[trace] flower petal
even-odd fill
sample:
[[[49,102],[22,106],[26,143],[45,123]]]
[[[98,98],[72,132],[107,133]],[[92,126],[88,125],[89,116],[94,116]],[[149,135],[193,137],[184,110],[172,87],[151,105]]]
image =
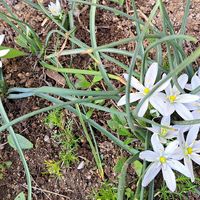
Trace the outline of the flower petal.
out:
[[[176,181],[175,176],[171,168],[167,165],[164,167],[162,167],[162,171],[163,177],[165,181],[167,186],[170,190],[170,191],[174,192],[176,189]]]
[[[2,68],[2,62],[0,60],[0,68]]]
[[[178,140],[176,140],[174,141],[169,143],[167,147],[165,149],[165,153],[168,154],[172,154],[175,150],[176,152],[176,148],[177,149],[179,144]]]
[[[200,119],[200,111],[198,110],[196,110],[192,112],[192,114],[195,120],[196,119]]]
[[[153,134],[151,138],[151,142],[154,152],[155,152],[159,153],[164,151],[164,147],[163,146],[160,142],[157,134]]]
[[[196,153],[200,153],[200,140],[196,141],[195,141],[192,147],[193,151]]]
[[[156,126],[152,124],[152,127],[147,127],[147,129],[154,133],[155,133],[159,134],[160,132],[160,127]]]
[[[191,175],[189,169],[180,162],[176,160],[168,160],[168,162],[167,162],[171,168],[179,172],[188,177],[192,176]]]
[[[152,151],[148,150],[141,152],[139,156],[141,158],[139,159],[145,160],[149,162],[153,162],[156,161],[157,157],[158,159],[158,154]]]
[[[166,87],[165,92],[167,96],[170,96],[171,95],[172,87],[172,85],[170,84]]]
[[[184,157],[184,163],[185,165],[188,169],[190,173],[190,177],[192,182],[196,181],[195,180],[193,168],[193,164],[190,158],[188,157]]]
[[[185,86],[185,90],[186,89],[190,91],[192,91],[192,85],[190,84],[186,84]]]
[[[154,63],[156,62],[152,63],[151,65],[147,71],[145,76],[145,80],[144,83],[145,87],[150,88],[153,86],[156,80],[157,75],[158,71],[158,63]]]
[[[61,7],[60,2],[59,0],[56,0],[56,4],[57,8],[60,8]]]
[[[192,114],[183,104],[179,103],[176,103],[174,104],[176,112],[185,120],[192,120],[193,119],[193,115]]]
[[[186,139],[186,143],[188,146],[192,144],[193,142],[194,144],[194,142],[197,138],[199,130],[199,125],[192,125],[194,126],[190,126],[192,127],[190,128]]]
[[[200,165],[200,155],[196,153],[192,153],[191,155],[191,159],[196,163],[199,165]]]
[[[130,103],[134,102],[142,98],[143,96],[143,94],[138,92],[136,93],[130,93]],[[125,105],[126,103],[126,95],[125,95],[121,97],[117,104],[119,106]]]
[[[182,160],[184,157],[183,149],[180,147],[178,147],[171,155],[170,153],[170,158],[174,160]]]
[[[145,101],[140,108],[138,114],[139,117],[143,117],[146,112],[148,108],[149,103],[149,99],[145,100]]]
[[[161,164],[158,162],[154,162],[156,163],[152,163],[148,168],[147,171],[144,176],[143,178],[142,185],[144,187],[146,187],[156,176],[159,172],[161,168]]]
[[[171,78],[170,79],[166,81],[160,86],[159,85],[158,89],[155,91],[158,92],[165,90],[167,87],[169,89]],[[162,79],[167,75],[165,74],[164,73],[161,80],[154,85],[157,85],[161,83],[159,82],[163,80]]]
[[[196,89],[199,85],[200,87],[200,78],[196,75],[195,74],[192,78],[191,82],[192,88],[192,90]]]
[[[179,76],[177,80],[177,81],[182,89],[184,89],[188,81],[188,75],[187,74],[183,74]]]
[[[161,125],[168,126],[170,126],[170,116],[164,116],[161,121]]]
[[[156,95],[151,96],[149,100],[152,106],[163,115],[166,115],[167,104],[165,103],[161,95],[159,94],[154,94]]]
[[[5,50],[0,50],[0,57],[2,57],[6,55],[10,50],[8,49],[3,49]]]
[[[131,86],[139,91],[143,92],[145,87],[134,77],[132,75],[131,80]],[[124,77],[127,82],[128,80],[128,76],[130,75],[126,74],[123,74]]]
[[[0,37],[0,46],[3,42],[5,37],[5,35],[1,34]]]
[[[196,95],[186,94],[182,94],[178,96],[177,97],[176,102],[183,103],[189,103],[194,102],[198,100],[199,100],[200,97]]]
[[[166,112],[164,116],[169,116],[173,114],[175,110],[175,108],[174,104],[172,104],[168,101],[164,102],[166,103]]]

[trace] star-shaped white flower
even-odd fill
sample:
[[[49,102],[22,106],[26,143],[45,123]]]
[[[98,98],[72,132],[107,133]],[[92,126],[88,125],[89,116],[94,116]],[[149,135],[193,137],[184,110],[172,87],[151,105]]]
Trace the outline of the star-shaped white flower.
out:
[[[50,2],[49,6],[48,4],[49,11],[50,11],[52,15],[57,17],[60,16],[62,10],[61,5],[59,0],[56,0],[56,3]]]
[[[179,171],[181,173],[188,177],[190,177],[190,173],[187,167],[185,167],[181,162],[177,161],[183,157],[180,154],[178,145],[178,141],[176,140],[168,144],[168,146],[164,149],[163,145],[160,142],[157,135],[155,133],[151,138],[152,148],[153,146],[153,151],[148,150],[146,151],[141,152],[139,156],[140,158],[149,162],[152,162],[148,168],[143,178],[142,185],[144,187],[148,185],[156,176],[159,172],[161,169],[162,171],[163,177],[166,183],[168,188],[173,192],[175,191],[176,187],[176,181],[175,176],[173,170]]]
[[[155,125],[151,125],[153,126],[147,129],[151,131],[155,134],[157,134],[161,143],[167,143],[167,139],[171,139],[177,137],[178,131],[177,129],[172,126],[170,126],[170,117],[168,116],[164,116],[161,121],[161,125],[168,127],[169,128],[163,128]]]
[[[157,63],[153,63],[149,68],[145,76],[144,85],[141,84],[135,77],[131,77],[131,86],[140,92],[131,93],[130,96],[130,103],[143,99],[158,83],[159,85],[159,81],[156,85],[155,82],[157,77],[158,69],[158,65]],[[171,80],[167,81],[163,84],[148,98],[147,99],[140,108],[138,114],[139,117],[143,117],[146,112],[148,108],[149,103],[151,103],[151,105],[163,115],[164,115],[165,111],[165,107],[163,104],[163,103],[157,94],[158,93],[163,90],[169,85],[170,81]],[[125,95],[121,97],[121,98],[118,102],[118,106],[121,106],[126,104],[126,95]],[[128,74],[124,74],[124,77],[127,81],[128,77]]]
[[[193,182],[195,179],[194,174],[192,161],[193,161],[199,165],[200,165],[200,140],[196,140],[198,135],[199,129],[199,125],[193,125],[189,130],[188,134],[185,141],[185,139],[183,133],[180,134],[178,138],[179,140],[180,145],[182,149],[182,154],[184,159],[184,163],[187,167],[189,170],[191,174],[191,181]]]
[[[191,103],[195,102],[200,99],[200,98],[198,95],[186,94],[181,94],[180,92],[174,84],[173,88],[170,83],[167,88],[165,90],[166,94],[162,93],[159,93],[159,97],[166,103],[166,109],[167,113],[164,114],[169,116],[172,114],[176,111],[184,120],[192,120],[193,118],[193,116],[189,109],[185,104],[187,103]],[[181,88],[184,89],[186,84],[188,80],[188,76],[186,74],[182,74],[177,80]]]

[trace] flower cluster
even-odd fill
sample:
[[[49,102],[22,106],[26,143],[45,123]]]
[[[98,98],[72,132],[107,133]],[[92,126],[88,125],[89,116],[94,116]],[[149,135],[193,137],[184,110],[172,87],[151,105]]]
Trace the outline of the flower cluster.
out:
[[[4,50],[0,50],[0,58],[6,55],[7,53],[8,55],[9,49],[2,49]],[[6,35],[0,35],[0,45],[3,43],[5,36]],[[2,63],[0,60],[0,68],[2,68]]]
[[[151,163],[147,169],[142,182],[143,187],[147,186],[157,175],[161,171],[168,188],[172,191],[175,191],[176,187],[176,179],[173,170],[175,170],[190,178],[193,183],[195,179],[193,168],[193,162],[194,162],[200,165],[200,142],[197,138],[200,128],[200,124],[190,125],[173,125],[170,119],[174,117],[174,113],[183,119],[188,120],[200,119],[200,94],[197,89],[200,85],[200,68],[198,71],[192,78],[190,84],[188,84],[188,78],[187,74],[183,74],[178,77],[177,83],[173,85],[171,84],[172,80],[170,79],[163,84],[159,84],[160,81],[156,82],[158,71],[158,63],[153,63],[149,68],[145,76],[144,85],[143,85],[135,78],[131,76],[131,86],[139,91],[130,94],[130,103],[140,101],[155,87],[159,89],[154,89],[155,92],[148,97],[140,108],[138,114],[139,117],[144,116],[151,104],[151,106],[162,115],[160,121],[161,126],[157,125],[153,125],[147,128],[149,130],[153,133],[151,137],[151,145],[154,150],[147,150],[140,153],[140,159],[145,160]],[[126,96],[124,96],[119,100],[118,105],[124,105],[126,102]],[[126,81],[129,75],[124,74]],[[197,90],[195,95],[193,94],[193,90]],[[164,73],[163,78],[166,76]]]

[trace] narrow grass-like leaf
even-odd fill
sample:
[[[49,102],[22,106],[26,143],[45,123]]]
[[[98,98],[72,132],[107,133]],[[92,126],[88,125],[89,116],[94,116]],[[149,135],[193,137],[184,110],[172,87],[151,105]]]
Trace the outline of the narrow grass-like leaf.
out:
[[[117,200],[124,200],[124,193],[126,185],[126,178],[128,166],[135,161],[138,160],[139,156],[139,154],[137,154],[133,156],[126,160],[123,166],[119,177],[118,190],[117,196]]]

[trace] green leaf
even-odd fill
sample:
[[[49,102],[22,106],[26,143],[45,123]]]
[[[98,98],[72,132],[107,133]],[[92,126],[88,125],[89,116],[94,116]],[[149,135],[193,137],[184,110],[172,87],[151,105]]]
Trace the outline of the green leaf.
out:
[[[86,80],[84,81],[85,80],[81,81],[77,81],[75,84],[76,88],[87,89],[91,86],[91,83]]]
[[[27,55],[25,52],[21,51],[15,49],[2,46],[0,46],[0,50],[7,49],[11,50],[8,52],[9,53],[2,57],[3,58],[9,58],[7,59],[12,58],[13,58]]]
[[[13,164],[12,163],[11,161],[6,161],[5,164],[7,168],[11,168],[9,167]]]
[[[21,194],[20,192],[14,200],[26,200],[24,192],[21,192]]]
[[[88,81],[86,79],[83,75],[79,74],[77,74],[74,76],[78,78],[78,79],[75,84],[76,88],[87,89],[91,86],[91,83]]]
[[[91,117],[93,113],[94,109],[89,109],[91,110],[87,111],[86,116],[88,119],[91,118]]]
[[[121,126],[118,130],[118,134],[121,136],[132,136],[132,135],[126,128],[122,127]]]
[[[112,120],[108,120],[107,123],[108,125],[111,129],[112,130],[114,131],[118,129],[118,123],[117,122]]]
[[[132,200],[134,197],[134,193],[130,188],[126,188],[125,193],[126,199],[129,200],[129,199]]]
[[[114,170],[115,173],[120,173],[125,162],[127,158],[125,157],[121,157],[119,158],[118,159],[116,165],[115,165],[113,170]]]
[[[141,162],[137,160],[133,162],[133,167],[135,170],[136,174],[140,177],[142,173],[142,170],[143,166]]]
[[[128,145],[132,143],[134,139],[135,138],[127,138],[124,142],[124,144]]]
[[[23,37],[20,35],[18,35],[15,39],[15,43],[20,46],[24,48],[29,48],[27,44],[27,40]]]
[[[95,76],[94,77],[92,81],[92,83],[96,83],[102,80],[103,77],[101,76],[97,76],[99,75]]]
[[[33,148],[33,144],[27,139],[23,136],[18,134],[16,134],[16,137],[20,145],[21,149],[29,149]],[[13,140],[11,136],[12,135],[8,135],[8,139],[7,137],[9,145],[15,149],[17,149]]]

